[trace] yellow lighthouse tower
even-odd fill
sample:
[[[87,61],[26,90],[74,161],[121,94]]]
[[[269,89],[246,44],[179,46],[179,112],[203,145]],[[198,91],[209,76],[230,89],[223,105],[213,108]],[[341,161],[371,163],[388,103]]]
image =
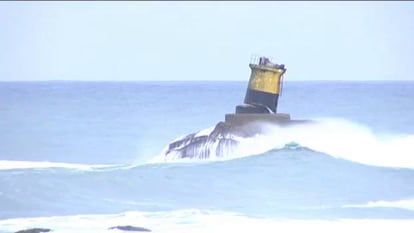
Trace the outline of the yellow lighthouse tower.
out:
[[[270,59],[262,56],[263,57],[253,57],[249,65],[251,69],[251,73],[244,101],[244,104],[236,106],[236,114],[225,114],[226,122],[233,123],[245,123],[249,121],[262,120],[279,121],[290,120],[290,115],[288,114],[277,113],[278,100],[280,95],[283,83],[283,76],[286,71],[285,64],[277,64]]]
[[[253,59],[249,66],[251,68],[251,72],[250,79],[248,85],[244,102],[247,105],[241,105],[236,107],[236,113],[276,113],[278,100],[281,89],[282,81],[283,74],[287,71],[283,64],[280,65],[272,62],[269,58],[264,57],[260,57],[257,59]]]

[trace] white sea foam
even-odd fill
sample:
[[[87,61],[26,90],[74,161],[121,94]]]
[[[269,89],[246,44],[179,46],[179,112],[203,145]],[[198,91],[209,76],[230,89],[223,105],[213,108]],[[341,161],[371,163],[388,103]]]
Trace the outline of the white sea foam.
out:
[[[69,169],[86,170],[90,170],[102,168],[108,168],[118,166],[120,165],[88,165],[84,164],[68,163],[63,163],[44,161],[18,161],[4,160],[0,160],[0,170],[24,169],[32,169],[53,168],[65,168]]]
[[[382,207],[393,208],[391,207],[405,209],[414,211],[414,199],[410,199],[408,200],[388,201],[375,201],[369,202],[365,204],[353,205],[347,205],[343,207],[350,207],[367,208],[378,207]]]
[[[297,143],[301,146],[336,157],[345,159],[356,162],[372,165],[390,167],[414,168],[414,135],[410,134],[403,135],[399,134],[375,134],[366,126],[343,119],[333,118],[327,119],[315,119],[314,123],[283,127],[267,124],[260,125],[266,133],[250,138],[234,138],[240,142],[238,146],[228,151],[227,154],[220,158],[213,157],[209,160],[225,160],[260,154],[264,153],[273,149],[280,149],[292,142]],[[164,152],[162,154],[153,159],[152,162],[178,161],[178,155],[173,158],[165,158]]]
[[[88,233],[107,232],[122,232],[118,230],[109,230],[110,227],[122,225],[129,225],[143,227],[149,229],[153,232],[165,233],[173,233],[178,232],[182,233],[227,232],[316,232],[387,232],[411,232],[414,227],[414,221],[410,220],[355,219],[323,220],[299,220],[287,219],[255,218],[244,216],[237,213],[190,209],[186,210],[163,212],[125,212],[120,214],[106,215],[87,215],[44,217],[38,218],[22,218],[16,219],[0,220],[0,232],[14,232],[19,230],[38,227],[51,229],[57,233],[88,232]]]
[[[414,168],[414,135],[380,134],[374,134],[368,127],[342,119],[317,119],[314,124],[301,125],[285,128],[267,125],[268,130],[267,134],[253,140],[261,143],[261,150],[269,150],[274,148],[278,148],[291,142],[295,142],[305,147],[337,157],[361,163],[378,166],[395,167]]]

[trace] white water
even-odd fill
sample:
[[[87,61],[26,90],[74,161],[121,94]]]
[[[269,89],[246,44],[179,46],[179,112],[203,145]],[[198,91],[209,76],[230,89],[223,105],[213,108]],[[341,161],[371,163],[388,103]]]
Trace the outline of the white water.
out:
[[[330,220],[303,220],[260,218],[253,218],[229,212],[210,211],[206,211],[194,209],[188,209],[184,210],[167,212],[127,212],[111,215],[85,215],[26,218],[3,220],[0,221],[0,232],[14,232],[19,230],[38,227],[41,228],[48,228],[57,233],[73,233],[86,232],[90,233],[107,232],[123,232],[118,230],[109,230],[110,227],[122,225],[130,225],[147,228],[153,232],[166,233],[176,233],[232,232],[310,232],[342,232],[346,233],[353,232],[411,232],[414,227],[414,221],[410,220],[388,220],[374,219],[352,220],[348,219]]]
[[[263,127],[268,128],[268,134],[253,139],[254,143],[260,143],[260,148],[269,150],[275,148],[279,148],[291,142],[297,143],[304,147],[336,157],[356,162],[372,165],[390,167],[414,168],[414,135],[385,134],[375,134],[366,126],[342,119],[317,119],[315,124],[300,125],[284,128],[268,125],[263,125]]]
[[[410,199],[408,200],[388,201],[375,201],[369,202],[365,204],[357,205],[347,205],[343,207],[353,207],[363,208],[382,207],[390,208],[391,207],[405,209],[410,210],[414,210],[414,199]]]
[[[220,158],[214,157],[208,159],[210,160],[226,160],[261,154],[274,149],[280,149],[293,142],[301,146],[339,158],[370,165],[389,167],[414,168],[414,135],[389,134],[376,134],[367,127],[363,125],[343,119],[335,118],[326,118],[324,119],[316,119],[314,123],[310,124],[297,125],[286,127],[281,127],[263,123],[261,126],[266,133],[250,138],[236,138],[241,143],[236,147],[228,150],[226,155]],[[171,161],[175,162],[194,161],[194,159],[180,159],[176,156],[165,157],[164,152],[160,155],[152,159],[150,162],[160,162]],[[200,131],[207,132],[212,128]]]

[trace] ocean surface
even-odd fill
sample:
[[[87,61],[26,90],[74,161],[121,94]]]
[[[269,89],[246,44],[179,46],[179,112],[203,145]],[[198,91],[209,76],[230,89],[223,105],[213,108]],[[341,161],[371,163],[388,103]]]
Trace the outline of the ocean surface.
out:
[[[249,139],[242,146],[241,153],[218,159],[168,160],[161,155],[168,143],[187,134],[210,128],[224,119],[224,114],[235,112],[235,106],[243,102],[248,82],[87,82],[55,81],[50,82],[0,82],[0,232],[12,232],[35,227],[48,228],[56,232],[122,232],[108,229],[113,226],[128,225],[143,227],[155,232],[301,232],[313,230],[320,232],[380,231],[395,232],[411,232],[414,227],[414,82],[343,82],[337,81],[285,82],[277,111],[290,114],[293,119],[313,119],[316,124],[282,128],[264,125],[270,134]]]

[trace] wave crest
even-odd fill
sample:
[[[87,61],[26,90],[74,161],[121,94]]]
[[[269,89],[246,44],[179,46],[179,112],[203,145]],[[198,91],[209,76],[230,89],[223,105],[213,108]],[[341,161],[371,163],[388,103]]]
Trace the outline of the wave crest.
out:
[[[414,143],[414,135],[380,134],[376,134],[366,126],[342,119],[318,119],[315,124],[293,126],[288,128],[282,128],[270,125],[265,126],[268,130],[266,136],[260,140],[278,141],[275,146],[292,142],[298,143],[301,146],[339,158],[361,163],[378,166],[414,168],[414,151],[413,147]]]
[[[261,154],[275,149],[304,147],[316,151],[327,154],[331,156],[365,164],[378,166],[391,167],[414,168],[414,151],[413,147],[414,143],[414,135],[384,134],[375,134],[369,127],[345,119],[335,118],[322,118],[315,119],[313,124],[294,125],[286,127],[263,123],[259,125],[264,133],[256,136],[247,138],[233,137],[238,143],[227,150],[225,156],[208,158],[208,160],[226,160]],[[163,153],[150,161],[152,162],[185,161],[195,161],[192,159],[182,159],[175,157],[167,159]],[[200,160],[200,158],[196,158],[195,160]]]

